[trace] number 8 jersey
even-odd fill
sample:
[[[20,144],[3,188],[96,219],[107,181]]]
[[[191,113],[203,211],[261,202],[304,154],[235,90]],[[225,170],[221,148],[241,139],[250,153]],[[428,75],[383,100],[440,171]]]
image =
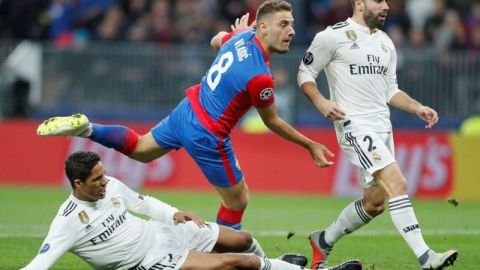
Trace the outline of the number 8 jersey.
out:
[[[266,108],[274,102],[274,97],[273,93],[274,85],[273,79],[269,65],[269,58],[260,42],[255,36],[254,30],[239,32],[233,32],[225,36],[222,41],[222,45],[212,65],[203,78],[201,84],[187,90],[187,96],[194,110],[200,121],[206,128],[219,137],[226,137],[241,117],[249,110],[252,105],[258,108]]]

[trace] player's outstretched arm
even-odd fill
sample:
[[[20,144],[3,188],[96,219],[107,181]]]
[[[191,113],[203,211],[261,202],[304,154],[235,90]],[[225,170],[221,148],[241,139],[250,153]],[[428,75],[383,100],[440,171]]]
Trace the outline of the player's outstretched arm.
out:
[[[345,112],[340,108],[336,102],[326,99],[321,93],[318,89],[316,83],[308,81],[302,84],[301,89],[305,95],[312,103],[322,114],[325,118],[332,121],[343,120],[345,116]]]
[[[426,128],[431,128],[438,122],[439,118],[437,112],[433,109],[427,106],[423,105],[416,100],[412,98],[406,93],[400,90],[390,99],[389,103],[393,106],[399,109],[416,115],[423,120],[427,122]]]
[[[301,133],[291,126],[278,116],[277,110],[274,103],[269,106],[263,109],[257,108],[257,112],[258,111],[263,121],[267,127],[278,135],[285,139],[295,143],[307,149],[310,153],[316,165],[320,167],[327,167],[335,164],[331,161],[327,160],[326,156],[334,157],[334,155],[327,147],[310,139]]]
[[[215,35],[211,40],[210,44],[215,50],[219,50],[222,44],[222,41],[223,37],[227,35],[229,33],[225,31],[221,31]]]
[[[179,211],[174,214],[173,218],[176,224],[177,223],[184,223],[187,221],[192,221],[200,227],[202,227],[206,226],[206,222],[195,214],[191,212],[185,212]]]

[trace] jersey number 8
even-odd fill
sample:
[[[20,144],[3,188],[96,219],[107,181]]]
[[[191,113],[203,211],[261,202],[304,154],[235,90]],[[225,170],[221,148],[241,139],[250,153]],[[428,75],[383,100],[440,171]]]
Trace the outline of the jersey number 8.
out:
[[[212,66],[209,70],[207,76],[207,83],[211,90],[212,90],[213,92],[220,82],[223,72],[224,74],[233,63],[234,60],[233,53],[229,51],[229,52],[224,53],[220,58],[217,64],[212,65]],[[213,76],[216,75],[215,77]]]

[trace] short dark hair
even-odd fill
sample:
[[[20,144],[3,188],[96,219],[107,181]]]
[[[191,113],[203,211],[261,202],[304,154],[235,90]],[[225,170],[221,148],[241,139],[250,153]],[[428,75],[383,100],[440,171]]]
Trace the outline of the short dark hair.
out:
[[[79,151],[70,155],[65,162],[65,172],[73,188],[75,188],[74,183],[74,179],[80,179],[83,183],[91,173],[93,167],[97,165],[100,160],[99,154],[93,152],[87,151]]]
[[[256,19],[257,22],[261,20],[265,15],[270,14],[275,12],[284,11],[292,12],[293,10],[292,5],[289,3],[283,0],[268,0],[261,4],[257,10]]]

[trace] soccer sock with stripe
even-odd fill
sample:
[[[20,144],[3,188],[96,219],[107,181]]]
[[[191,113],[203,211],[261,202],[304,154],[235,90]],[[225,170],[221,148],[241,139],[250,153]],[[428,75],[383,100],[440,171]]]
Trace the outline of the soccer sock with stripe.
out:
[[[372,218],[369,214],[367,214],[363,206],[362,199],[354,201],[345,208],[343,210],[338,217],[325,231],[325,240],[327,244],[331,246],[342,237],[353,232],[368,223]]]
[[[260,258],[261,262],[261,264],[259,270],[308,270],[307,268],[301,267],[297,265],[291,264],[284,261],[278,259]]]
[[[245,253],[253,253],[258,256],[263,258],[264,256],[265,258],[265,254],[263,250],[260,245],[256,239],[253,239],[253,242],[250,248],[242,252]]]
[[[226,208],[222,203],[218,209],[216,222],[219,224],[230,227],[237,230],[240,230],[242,226],[241,222],[242,220],[244,210],[235,210]]]
[[[396,228],[418,258],[427,251],[430,249],[425,242],[421,233],[421,230],[416,217],[410,200],[409,199],[408,195],[402,195],[389,199],[389,211],[393,222]]]
[[[106,125],[92,124],[92,132],[89,138],[94,141],[103,145],[109,148],[112,148],[126,155],[128,155],[134,151],[139,139],[139,135],[134,131],[128,127],[117,125]]]

